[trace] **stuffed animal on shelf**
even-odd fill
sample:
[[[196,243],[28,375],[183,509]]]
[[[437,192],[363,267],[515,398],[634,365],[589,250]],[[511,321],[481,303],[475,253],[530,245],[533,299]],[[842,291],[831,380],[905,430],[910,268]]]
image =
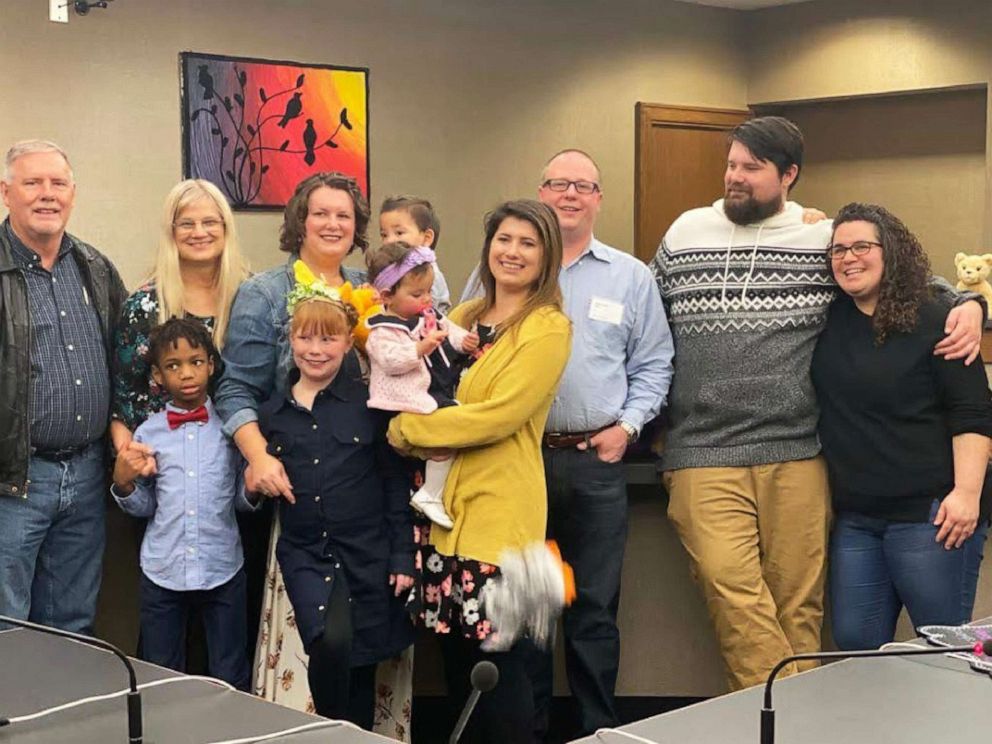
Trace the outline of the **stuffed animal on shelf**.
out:
[[[978,293],[984,297],[990,308],[992,308],[992,284],[988,281],[992,266],[992,254],[969,255],[959,251],[954,258],[958,278],[957,289]]]

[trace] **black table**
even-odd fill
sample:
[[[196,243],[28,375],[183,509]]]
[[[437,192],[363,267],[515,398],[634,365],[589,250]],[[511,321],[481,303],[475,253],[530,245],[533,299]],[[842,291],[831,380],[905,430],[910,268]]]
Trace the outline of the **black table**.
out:
[[[133,660],[139,684],[173,677],[184,680],[142,690],[144,741],[148,744],[198,744],[259,736],[325,720],[200,680],[196,680],[157,666]],[[75,641],[22,629],[0,631],[0,716],[8,718],[29,714],[70,701],[126,689],[128,677],[122,662],[110,653]],[[37,719],[0,728],[0,744],[49,744],[53,742],[79,744],[127,744],[126,698],[120,697],[92,703]],[[343,725],[279,737],[277,743],[372,744],[391,741],[380,736]]]
[[[775,681],[772,701],[776,712],[776,744],[989,744],[992,740],[992,676],[971,670],[966,661],[940,655],[912,658],[895,657],[848,660]],[[624,726],[621,730],[659,744],[757,744],[764,685],[727,695]],[[609,731],[576,741],[585,744],[623,744],[634,740]]]

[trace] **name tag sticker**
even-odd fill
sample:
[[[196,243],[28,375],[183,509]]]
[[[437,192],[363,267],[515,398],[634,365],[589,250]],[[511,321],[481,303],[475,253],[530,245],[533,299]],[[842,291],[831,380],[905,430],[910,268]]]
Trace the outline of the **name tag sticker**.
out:
[[[624,309],[622,304],[614,301],[594,296],[590,303],[588,317],[593,320],[601,321],[615,325],[620,325],[623,319]]]

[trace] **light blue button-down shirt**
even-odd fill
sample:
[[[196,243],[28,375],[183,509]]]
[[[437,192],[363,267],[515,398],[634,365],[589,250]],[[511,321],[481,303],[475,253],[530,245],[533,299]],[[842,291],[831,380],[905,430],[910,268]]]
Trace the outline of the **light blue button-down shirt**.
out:
[[[606,245],[593,237],[589,245],[575,261],[561,269],[559,279],[564,301],[564,310],[573,323],[572,351],[546,424],[548,432],[582,432],[595,430],[622,420],[640,430],[646,422],[655,417],[666,400],[673,373],[674,345],[663,305],[650,269],[636,258]],[[481,296],[477,268],[468,279],[461,301]]]
[[[141,546],[140,562],[143,573],[155,584],[173,591],[209,590],[229,581],[243,565],[243,552],[235,516],[235,508],[248,511],[258,508],[245,497],[240,454],[223,433],[221,422],[209,399],[207,422],[185,423],[173,430],[168,427],[166,411],[154,414],[135,431],[134,440],[150,445],[156,453],[157,475],[135,481],[135,491],[123,498],[112,488],[114,498],[123,510],[132,516],[150,518]],[[168,403],[165,410],[182,411]]]

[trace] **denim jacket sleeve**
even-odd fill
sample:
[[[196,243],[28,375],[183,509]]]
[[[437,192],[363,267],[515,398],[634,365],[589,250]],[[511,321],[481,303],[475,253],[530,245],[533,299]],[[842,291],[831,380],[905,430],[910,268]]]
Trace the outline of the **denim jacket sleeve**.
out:
[[[251,277],[240,287],[233,304],[223,352],[224,371],[214,395],[214,404],[224,422],[224,432],[230,436],[243,425],[258,420],[257,409],[276,389],[280,357],[287,345],[283,339],[288,318],[285,305],[289,282],[285,266]]]

